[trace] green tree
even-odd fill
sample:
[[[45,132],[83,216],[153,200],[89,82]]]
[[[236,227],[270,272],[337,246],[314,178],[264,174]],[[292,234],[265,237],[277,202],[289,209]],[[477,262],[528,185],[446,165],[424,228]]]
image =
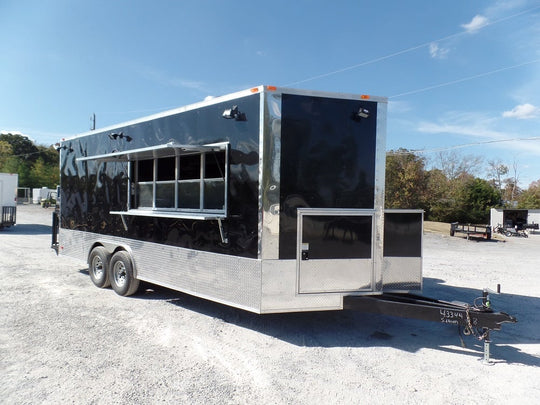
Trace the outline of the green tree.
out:
[[[32,166],[30,170],[29,175],[28,187],[34,188],[43,187],[54,188],[58,184],[59,176],[59,172],[56,166],[47,165],[42,157],[39,157],[36,161]]]
[[[428,180],[428,184],[426,196],[426,203],[427,207],[426,212],[426,219],[434,221],[445,222],[451,222],[454,216],[453,212],[456,206],[456,196],[451,192],[452,188],[451,186],[452,182],[447,177],[441,169],[432,169],[427,174]]]
[[[12,150],[12,154],[17,157],[24,157],[34,162],[37,158],[36,153],[38,149],[34,143],[29,139],[25,136],[17,134],[11,134],[0,134],[0,141],[6,142],[11,145]]]
[[[496,206],[499,202],[501,198],[500,191],[487,181],[479,178],[474,178],[466,183],[462,195],[463,196],[461,208],[461,214],[458,220],[460,222],[481,223],[485,223],[489,222],[489,212],[490,208]]]
[[[48,147],[35,144],[26,137],[18,134],[0,134],[0,172],[18,173],[19,177],[19,187],[46,187],[53,188],[59,183],[59,155],[53,146]]]
[[[13,154],[13,150],[11,145],[6,141],[0,141],[0,172],[3,172],[3,168],[7,161]]]
[[[425,159],[407,151],[406,149],[400,149],[396,151],[391,151],[387,154],[386,165],[385,206],[388,208],[425,208],[425,196],[428,183],[425,168]]]
[[[529,209],[540,209],[540,179],[529,185],[529,188],[521,193],[518,200],[518,208]]]

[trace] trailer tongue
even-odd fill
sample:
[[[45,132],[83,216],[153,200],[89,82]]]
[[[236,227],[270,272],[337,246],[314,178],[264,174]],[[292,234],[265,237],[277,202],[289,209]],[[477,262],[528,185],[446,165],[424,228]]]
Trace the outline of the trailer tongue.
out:
[[[488,289],[484,289],[480,304],[475,303],[471,305],[459,302],[448,302],[412,294],[384,293],[380,295],[364,296],[350,296],[344,297],[344,309],[354,310],[376,314],[431,321],[447,324],[457,325],[461,336],[461,331],[466,335],[471,335],[484,343],[484,362],[489,363],[490,359],[490,331],[495,330],[500,330],[503,323],[517,323],[516,318],[503,312],[494,312],[491,306]]]

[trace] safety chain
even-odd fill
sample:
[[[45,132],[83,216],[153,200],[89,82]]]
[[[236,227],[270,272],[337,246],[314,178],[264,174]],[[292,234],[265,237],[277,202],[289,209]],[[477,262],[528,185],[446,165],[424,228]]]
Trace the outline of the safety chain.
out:
[[[466,314],[466,317],[467,327],[472,335],[480,341],[484,340],[489,334],[489,329],[486,329],[484,333],[480,334],[473,329],[473,328],[470,316],[470,307],[471,306],[467,305],[465,310]]]

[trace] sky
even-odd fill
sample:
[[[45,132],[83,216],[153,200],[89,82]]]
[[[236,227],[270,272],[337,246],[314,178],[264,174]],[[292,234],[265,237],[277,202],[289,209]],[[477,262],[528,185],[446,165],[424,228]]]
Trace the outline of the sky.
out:
[[[540,0],[457,0],[450,2],[426,0],[335,1],[303,0],[244,0],[228,1],[206,0],[91,0],[0,0],[0,132],[24,134],[39,144],[47,146],[89,130],[93,113],[98,128],[134,119],[263,84],[311,90],[383,96],[388,97],[387,150],[415,149],[433,165],[439,152],[482,157],[484,164],[475,175],[486,178],[488,161],[500,161],[517,174],[522,189],[540,178]]]

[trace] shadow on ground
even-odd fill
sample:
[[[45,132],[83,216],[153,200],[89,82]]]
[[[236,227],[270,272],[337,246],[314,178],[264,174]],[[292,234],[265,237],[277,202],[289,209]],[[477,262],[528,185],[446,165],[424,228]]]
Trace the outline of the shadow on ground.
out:
[[[1,230],[2,233],[11,233],[19,235],[36,235],[51,234],[51,226],[44,225],[38,224],[17,224],[15,226]]]
[[[369,314],[352,311],[328,311],[259,315],[150,284],[144,283],[134,299],[162,300],[174,305],[282,340],[298,346],[313,347],[390,347],[411,352],[415,352],[426,348],[474,356],[481,360],[483,356],[483,343],[472,336],[463,337],[467,348],[462,348],[457,326],[416,320]],[[540,311],[540,298],[516,295],[503,295],[494,296],[492,300],[495,310],[509,313],[518,319],[518,324],[504,324],[501,331],[491,332],[491,358],[494,363],[516,363],[533,366],[540,366],[540,358],[522,351],[511,345],[524,344],[540,344],[536,331],[537,315]],[[475,298],[482,295],[482,291],[445,285],[443,280],[424,278],[424,296],[449,301],[473,302]],[[87,270],[81,270],[81,273],[89,274]]]

